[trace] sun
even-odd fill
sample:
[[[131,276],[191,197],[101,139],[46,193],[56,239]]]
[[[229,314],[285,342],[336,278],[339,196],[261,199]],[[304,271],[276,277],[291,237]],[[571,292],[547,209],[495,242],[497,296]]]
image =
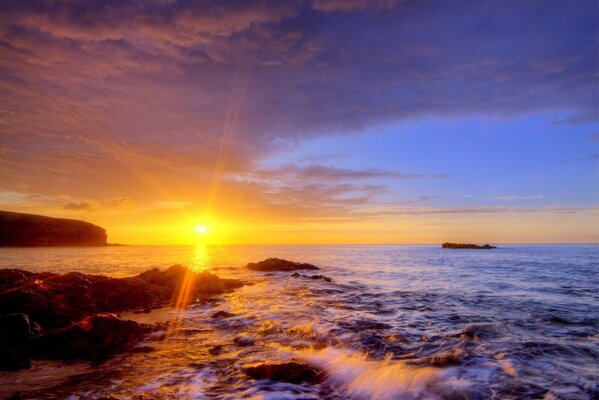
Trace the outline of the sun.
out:
[[[203,234],[206,232],[206,227],[202,226],[197,226],[196,229],[197,232]]]

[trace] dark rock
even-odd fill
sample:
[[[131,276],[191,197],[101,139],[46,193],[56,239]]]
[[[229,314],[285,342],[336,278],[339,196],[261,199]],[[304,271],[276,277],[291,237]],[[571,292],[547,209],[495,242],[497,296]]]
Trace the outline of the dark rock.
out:
[[[482,245],[482,246],[474,244],[454,243],[443,243],[441,248],[458,249],[496,249],[496,247],[488,244]]]
[[[8,314],[0,316],[0,344],[19,345],[27,342],[32,333],[29,318],[28,316],[22,313],[16,313],[12,314]]]
[[[316,280],[321,279],[319,280],[323,280],[327,282],[331,282],[333,280],[332,279],[326,276],[322,275],[308,275],[300,274],[296,272],[291,275],[291,277],[296,278],[306,278]]]
[[[217,355],[222,353],[223,351],[223,346],[219,345],[213,347],[208,350],[209,354],[213,355]]]
[[[163,271],[156,269],[148,271],[134,277],[118,279],[104,276],[75,273],[62,274],[44,273],[34,273],[18,270],[0,270],[0,316],[0,352],[11,351],[5,368],[14,368],[27,363],[19,363],[19,359],[37,358],[54,359],[96,359],[129,349],[130,345],[142,337],[148,330],[133,321],[122,321],[112,316],[96,316],[97,314],[133,310],[143,310],[148,313],[151,309],[174,302],[183,286],[188,294],[186,304],[178,303],[178,307],[186,307],[190,302],[242,286],[242,282],[231,279],[222,279],[208,272],[197,273],[185,267],[178,265]]]
[[[112,315],[96,315],[85,319],[68,327],[54,331],[44,336],[32,341],[31,352],[36,358],[43,359],[69,360],[78,359],[99,361],[109,358],[117,353],[132,349],[138,340],[152,329],[148,326],[142,325],[134,321],[122,320]]]
[[[236,314],[231,313],[224,311],[220,310],[222,311],[218,311],[213,314],[212,314],[211,318],[228,318],[236,316]]]
[[[262,261],[255,263],[249,263],[246,267],[252,270],[259,271],[284,271],[307,270],[319,270],[319,268],[311,264],[305,263],[300,263],[282,259],[276,258],[269,258]]]
[[[71,219],[53,218],[45,216],[4,211],[0,211],[0,246],[106,246],[107,234],[103,228],[84,221]]]
[[[318,383],[322,381],[322,374],[316,369],[309,365],[295,361],[280,361],[282,362],[263,363],[259,363],[243,367],[242,369],[245,374],[256,380],[268,379],[274,381],[279,381],[296,384],[304,382],[311,383]]]

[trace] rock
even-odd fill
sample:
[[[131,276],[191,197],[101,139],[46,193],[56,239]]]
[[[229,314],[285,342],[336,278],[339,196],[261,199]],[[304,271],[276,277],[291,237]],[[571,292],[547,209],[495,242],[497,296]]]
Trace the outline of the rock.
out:
[[[323,280],[327,282],[331,282],[333,280],[332,279],[326,276],[322,275],[308,275],[300,274],[296,272],[291,275],[291,277],[295,278],[299,278],[299,277],[311,279],[316,280],[321,279],[319,280]]]
[[[12,269],[0,270],[0,353],[5,354],[8,361],[0,364],[0,369],[26,368],[28,357],[36,358],[66,360],[75,358],[88,359],[97,359],[110,356],[121,351],[126,351],[147,332],[146,328],[132,321],[123,321],[115,317],[100,314],[137,310],[147,312],[151,309],[174,302],[183,286],[188,294],[187,303],[177,305],[184,308],[190,302],[242,286],[242,282],[232,279],[222,279],[208,272],[198,273],[177,264],[164,271],[154,269],[133,277],[117,279],[104,276],[75,273],[62,274],[38,273]]]
[[[26,314],[20,313],[16,313],[12,314],[8,314],[0,316],[0,344],[8,344],[12,346],[26,343],[29,339],[32,333],[29,318]]]
[[[268,271],[284,271],[307,270],[318,270],[321,269],[311,264],[305,263],[300,263],[282,259],[276,258],[269,258],[262,261],[255,263],[249,263],[245,266],[251,270],[267,272]]]
[[[208,350],[209,354],[213,355],[217,355],[222,353],[224,349],[223,346],[219,345],[216,345]]]
[[[4,211],[0,211],[0,246],[107,246],[107,234],[103,228],[84,221],[72,219],[53,218],[45,216]]]
[[[233,338],[234,343],[239,346],[250,346],[255,344],[256,343],[256,339],[252,336],[245,334],[240,334]]]
[[[449,243],[443,243],[441,248],[458,249],[496,249],[496,247],[491,245],[487,244],[481,246],[474,244],[469,244]]]
[[[311,383],[318,383],[322,381],[322,373],[309,365],[295,361],[282,361],[280,362],[270,362],[260,363],[244,366],[242,369],[245,374],[252,378],[257,380],[268,379],[274,381],[279,381],[296,384],[304,382]]]
[[[231,313],[224,311],[220,310],[222,311],[218,311],[213,314],[212,314],[211,318],[215,318],[213,319],[220,318],[228,318],[236,316],[236,314]]]
[[[120,319],[113,315],[98,315],[86,318],[79,322],[63,329],[57,330],[37,339],[33,340],[31,352],[38,359],[71,360],[76,359],[98,361],[105,360],[117,353],[132,349],[139,339],[151,331],[151,327],[140,324],[134,321]]]

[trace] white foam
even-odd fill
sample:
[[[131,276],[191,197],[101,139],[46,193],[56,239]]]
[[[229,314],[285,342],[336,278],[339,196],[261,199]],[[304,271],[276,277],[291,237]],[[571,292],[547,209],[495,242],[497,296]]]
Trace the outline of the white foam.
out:
[[[327,348],[319,351],[307,350],[297,352],[295,356],[326,372],[327,376],[327,382],[335,386],[347,396],[352,399],[378,399],[382,400],[401,399],[437,399],[444,398],[449,394],[456,394],[467,388],[471,383],[457,377],[454,369],[441,369],[430,367],[413,367],[399,361],[393,361],[388,358],[383,361],[369,360],[365,354],[352,352],[334,348]]]

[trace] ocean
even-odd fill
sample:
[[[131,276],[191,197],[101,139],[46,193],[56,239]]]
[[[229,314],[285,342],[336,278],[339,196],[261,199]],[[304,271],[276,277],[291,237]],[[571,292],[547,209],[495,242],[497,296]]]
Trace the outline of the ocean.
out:
[[[137,274],[153,267],[165,268],[174,264],[185,264],[196,270],[207,270],[221,277],[243,279],[248,285],[185,310],[163,309],[144,314],[123,315],[142,322],[178,321],[180,329],[166,341],[148,337],[143,345],[154,350],[121,355],[101,364],[79,363],[35,362],[30,371],[0,373],[0,398],[9,398],[19,393],[21,399],[97,399],[111,394],[134,399],[589,399],[599,398],[599,245],[501,245],[496,250],[455,250],[426,245],[298,245],[286,246],[120,246],[96,248],[0,248],[0,268],[19,268],[37,272],[79,272],[122,277]],[[254,362],[299,359],[325,372],[322,384],[294,384],[247,378],[241,367]],[[292,276],[289,272],[263,273],[244,269],[245,263],[276,257],[318,265],[331,281]],[[210,318],[216,311],[232,312],[236,316],[222,319]],[[249,340],[242,347],[233,339],[241,335]]]

